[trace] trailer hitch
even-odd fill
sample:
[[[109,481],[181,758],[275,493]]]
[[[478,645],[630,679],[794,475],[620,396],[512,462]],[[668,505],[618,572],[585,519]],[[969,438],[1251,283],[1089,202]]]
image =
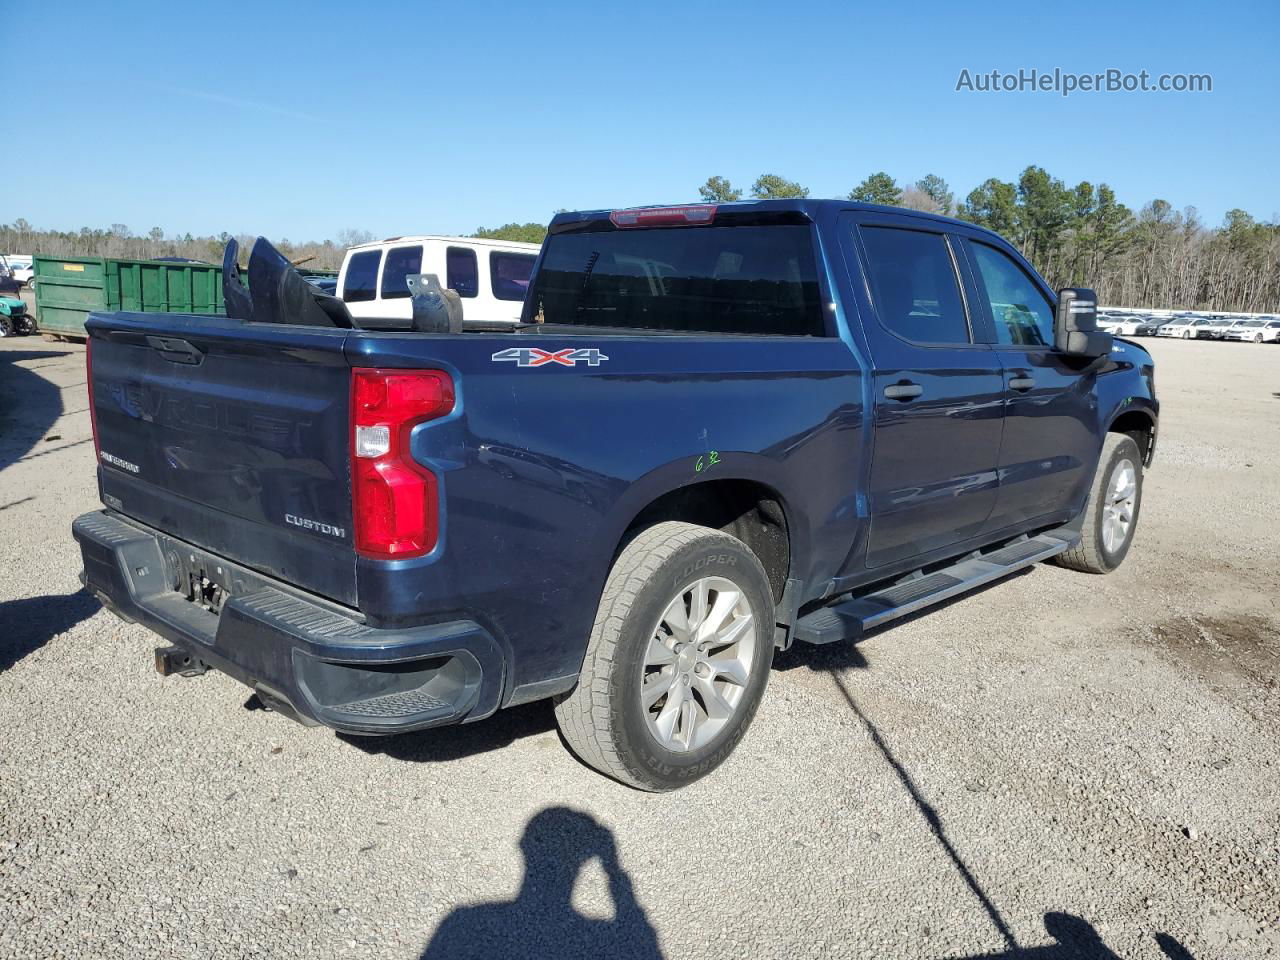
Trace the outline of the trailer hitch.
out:
[[[210,669],[209,665],[177,646],[155,648],[154,653],[155,670],[164,678],[175,674],[185,677],[191,677],[203,675]]]

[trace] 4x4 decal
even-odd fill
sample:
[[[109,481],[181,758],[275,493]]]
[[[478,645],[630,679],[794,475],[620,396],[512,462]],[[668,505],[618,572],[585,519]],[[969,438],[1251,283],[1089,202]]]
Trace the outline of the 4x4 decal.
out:
[[[581,361],[592,367],[596,367],[603,361],[608,361],[608,357],[602,354],[598,348],[567,348],[552,352],[538,348],[524,347],[517,347],[502,350],[494,353],[491,358],[495,362],[513,362],[522,367],[537,367],[554,364],[572,367]]]

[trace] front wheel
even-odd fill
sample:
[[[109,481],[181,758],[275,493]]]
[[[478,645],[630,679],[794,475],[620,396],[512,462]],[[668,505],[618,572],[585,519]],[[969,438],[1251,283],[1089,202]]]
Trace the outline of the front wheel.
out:
[[[1143,481],[1141,452],[1133,438],[1125,434],[1107,433],[1084,513],[1080,543],[1053,559],[1058,565],[1079,571],[1100,574],[1110,573],[1122,563],[1131,545],[1140,513]]]
[[[756,555],[740,540],[716,530],[681,522],[663,522],[644,531],[621,552],[606,581],[577,687],[557,700],[555,711],[560,731],[575,754],[587,764],[625,784],[647,791],[668,791],[689,783],[713,771],[727,758],[747,730],[765,691],[773,655],[774,602],[768,577]]]
[[[1192,338],[1192,332],[1189,330],[1185,330],[1182,334],[1183,338],[1188,339]]]
[[[14,332],[14,326],[11,317],[7,315],[0,315],[0,338],[12,336]]]
[[[1258,343],[1262,343],[1264,338],[1262,334],[1258,333],[1253,337],[1253,342]]]

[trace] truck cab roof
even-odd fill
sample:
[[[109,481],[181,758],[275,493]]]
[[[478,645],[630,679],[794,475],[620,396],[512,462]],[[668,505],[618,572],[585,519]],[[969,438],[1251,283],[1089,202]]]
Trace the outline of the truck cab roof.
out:
[[[796,214],[804,219],[815,221],[838,212],[864,212],[888,214],[942,224],[953,227],[958,225],[1005,241],[995,232],[976,224],[939,214],[905,208],[840,199],[788,198],[784,199],[758,199],[721,202],[701,202],[681,204],[655,204],[624,208],[591,210],[559,213],[551,221],[549,232],[554,233],[571,225],[589,221],[608,220],[617,213],[641,211],[676,211],[686,209],[714,208],[715,216],[732,215],[736,217],[750,217],[753,213],[763,218],[784,217],[788,214]]]

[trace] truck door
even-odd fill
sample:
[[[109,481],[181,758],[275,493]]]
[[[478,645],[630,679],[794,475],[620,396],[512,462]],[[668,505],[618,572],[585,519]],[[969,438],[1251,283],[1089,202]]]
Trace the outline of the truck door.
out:
[[[979,534],[994,507],[997,494],[997,461],[1001,438],[1004,384],[1000,362],[991,345],[977,341],[962,292],[959,271],[963,265],[942,225],[916,218],[866,212],[843,215],[842,239],[854,286],[869,293],[871,311],[861,325],[872,364],[875,430],[869,483],[870,530],[867,538],[866,566],[877,567],[928,554]]]
[[[1095,387],[1099,363],[1065,356],[1054,348],[1054,308],[1049,292],[1024,263],[996,245],[972,237],[961,242],[971,262],[977,308],[985,312],[992,329],[991,339],[1005,376],[1005,423],[999,459],[1000,486],[995,509],[986,527],[989,531],[1032,526],[1042,516],[1049,523],[1061,521],[1063,512],[1072,513],[1083,503],[1101,445]]]

